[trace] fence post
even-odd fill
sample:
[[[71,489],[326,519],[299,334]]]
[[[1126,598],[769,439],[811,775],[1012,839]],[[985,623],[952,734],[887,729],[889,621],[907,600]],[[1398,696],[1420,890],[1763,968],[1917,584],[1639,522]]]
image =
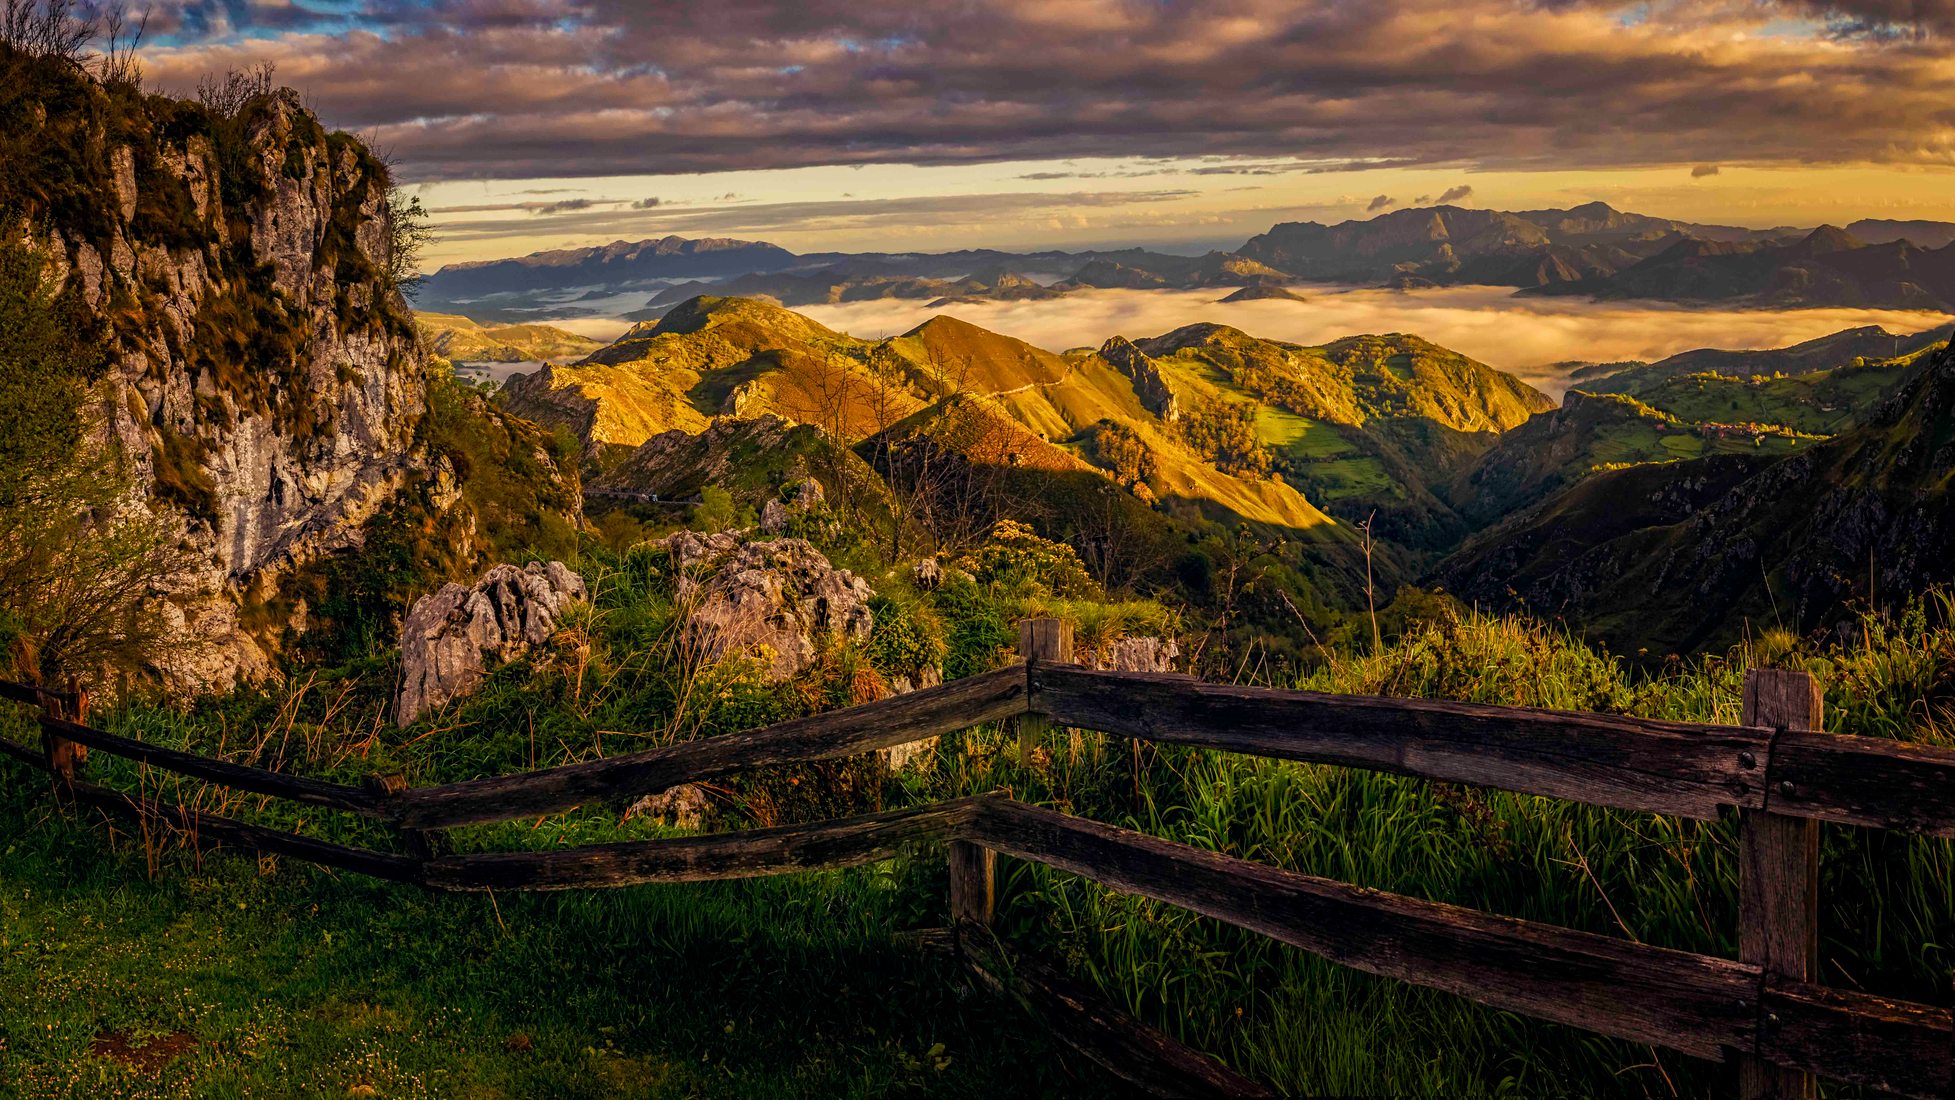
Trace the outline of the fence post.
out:
[[[432,858],[439,831],[402,827],[396,822],[395,827],[409,855],[418,860],[424,861]],[[370,774],[363,777],[362,786],[385,802],[390,802],[408,786],[404,776],[398,773],[383,774]]]
[[[1020,620],[1018,652],[1029,667],[1044,663],[1070,664],[1073,660],[1073,629],[1070,621],[1053,618]],[[1034,741],[1050,727],[1043,714],[1029,713],[1017,718],[1020,764],[1027,764]]]
[[[58,800],[67,801],[72,794],[73,786],[85,766],[87,747],[59,736],[43,728],[43,745],[54,794]],[[49,692],[42,694],[42,708],[55,718],[83,725],[87,719],[87,693],[71,680],[69,690],[65,695]]]
[[[1766,809],[1739,811],[1740,961],[1761,966],[1767,979],[1812,980],[1817,968],[1818,926],[1818,822],[1770,813],[1773,796],[1789,792],[1790,780],[1777,780],[1767,771]],[[1753,669],[1745,674],[1742,723],[1780,730],[1819,730],[1823,724],[1823,695],[1817,681],[1805,672]],[[1771,1064],[1754,1055],[1740,1059],[1740,1095],[1746,1100],[1804,1100],[1817,1095],[1815,1080],[1810,1074]],[[1759,1045],[1771,1042],[1777,1021],[1759,1006]]]
[[[952,840],[948,847],[950,878],[950,917],[954,929],[968,922],[983,926],[990,926],[995,908],[996,851],[966,840]]]

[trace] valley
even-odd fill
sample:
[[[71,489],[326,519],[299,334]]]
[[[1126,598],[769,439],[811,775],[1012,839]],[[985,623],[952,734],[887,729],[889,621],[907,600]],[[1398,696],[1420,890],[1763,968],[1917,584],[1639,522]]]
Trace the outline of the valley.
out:
[[[1515,602],[1601,626],[1617,646],[1646,653],[1728,642],[1767,606],[1746,595],[1688,635],[1675,635],[1654,608],[1590,617],[1564,572],[1551,588],[1517,587],[1506,562],[1591,479],[1695,482],[1698,468],[1753,472],[1852,430],[1927,372],[1949,329],[1897,335],[1873,326],[1843,330],[1784,348],[1733,352],[1696,349],[1652,362],[1570,365],[1559,401],[1514,376],[1412,335],[1356,336],[1314,346],[1271,340],[1211,321],[1155,335],[1118,335],[1059,355],[937,312],[901,336],[864,341],[762,299],[700,297],[683,302],[586,358],[517,375],[496,398],[508,409],[582,441],[587,476],[598,501],[688,499],[710,483],[700,471],[730,467],[690,443],[674,463],[675,441],[756,419],[814,428],[825,479],[871,483],[875,508],[855,519],[886,531],[889,546],[944,544],[942,533],[903,530],[901,499],[944,495],[936,485],[903,484],[919,448],[967,467],[1003,467],[988,486],[931,505],[960,515],[965,538],[1000,518],[1028,519],[1078,546],[1108,539],[1109,512],[1094,527],[1071,502],[1079,486],[1117,495],[1125,557],[1101,562],[1101,581],[1122,585],[1171,583],[1166,545],[1211,525],[1243,525],[1284,547],[1279,556],[1336,600],[1351,597],[1357,549],[1370,533],[1374,584],[1441,584],[1486,607]],[[816,470],[807,451],[769,466],[771,479],[731,482],[737,504],[758,509],[779,482]],[[1807,626],[1854,598],[1847,583],[1797,612]]]

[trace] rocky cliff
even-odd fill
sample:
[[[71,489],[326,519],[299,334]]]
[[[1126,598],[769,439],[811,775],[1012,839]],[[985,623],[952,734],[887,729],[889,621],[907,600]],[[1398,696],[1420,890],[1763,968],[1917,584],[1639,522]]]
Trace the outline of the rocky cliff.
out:
[[[395,286],[389,175],[384,165],[352,136],[326,131],[289,90],[259,94],[228,110],[102,85],[64,61],[8,58],[13,85],[0,109],[36,124],[0,140],[0,156],[29,168],[0,169],[0,214],[10,235],[45,251],[57,277],[104,317],[114,365],[90,396],[97,431],[111,434],[133,465],[138,492],[179,516],[198,567],[175,581],[167,610],[185,634],[210,642],[169,672],[191,684],[219,684],[268,670],[266,648],[240,622],[240,609],[267,598],[297,566],[360,543],[364,526],[415,474],[441,464],[422,438],[429,386],[412,317]]]

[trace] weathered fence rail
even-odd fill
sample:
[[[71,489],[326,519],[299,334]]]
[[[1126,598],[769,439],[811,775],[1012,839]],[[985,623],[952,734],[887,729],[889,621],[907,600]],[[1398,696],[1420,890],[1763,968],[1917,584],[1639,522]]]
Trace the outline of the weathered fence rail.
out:
[[[1485,1005],[1739,1066],[1744,1097],[1812,1096],[1813,1074],[1913,1097],[1955,1097],[1955,1024],[1949,1010],[1823,987],[1815,979],[1819,821],[1955,837],[1955,749],[1822,733],[1817,690],[1803,674],[1751,672],[1742,725],[1693,724],[1534,709],[1230,687],[1180,677],[1092,671],[1070,664],[1070,632],[1049,619],[1023,624],[1023,665],[821,716],[584,763],[417,789],[378,779],[357,788],[204,758],[93,729],[80,722],[85,697],[0,682],[0,697],[43,707],[41,749],[0,740],[0,753],[55,772],[57,795],[123,816],[154,819],[194,836],[442,890],[556,890],[760,876],[861,864],[948,841],[952,918],[974,968],[996,964],[973,934],[991,920],[997,855],[1032,861],[1239,926],[1367,972],[1453,993]],[[1013,717],[1028,737],[1054,724],[1144,740],[1376,771],[1699,820],[1739,815],[1740,959],[1733,960],[1667,949],[1368,889],[1253,863],[991,795],[845,820],[559,850],[434,855],[429,831],[563,811],[587,802],[628,798],[753,767],[845,757]],[[65,746],[82,746],[227,787],[378,818],[399,830],[407,855],[353,848],[172,806],[81,781],[79,760]],[[1248,1082],[1186,1062],[1170,1077],[1249,1093]],[[1040,985],[1046,1003],[1070,1003],[1052,981]]]
[[[559,812],[587,802],[653,793],[677,784],[713,778],[749,768],[839,758],[911,742],[1022,714],[1026,712],[1026,677],[1022,669],[1009,668],[845,709],[779,723],[759,730],[714,737],[516,775],[492,777],[399,792],[393,804],[399,822],[414,828],[443,828]]]

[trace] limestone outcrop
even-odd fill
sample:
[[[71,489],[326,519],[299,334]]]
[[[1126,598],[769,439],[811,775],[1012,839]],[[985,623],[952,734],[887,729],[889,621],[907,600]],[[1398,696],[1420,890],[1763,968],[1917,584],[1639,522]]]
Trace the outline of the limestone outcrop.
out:
[[[823,503],[824,493],[820,482],[811,477],[804,477],[786,488],[781,495],[765,502],[761,511],[759,527],[764,534],[779,534],[785,532],[794,517],[806,514]]]
[[[185,667],[167,670],[186,686],[220,686],[269,671],[269,656],[240,625],[239,607],[272,591],[281,576],[318,557],[359,543],[361,528],[425,462],[414,443],[428,400],[413,317],[388,276],[393,245],[387,170],[350,135],[328,133],[289,90],[256,96],[228,117],[158,97],[134,100],[77,72],[39,89],[49,134],[95,133],[86,147],[59,149],[77,165],[1,230],[44,250],[54,277],[104,319],[114,360],[92,396],[98,430],[118,441],[136,476],[139,508],[154,503],[176,510],[197,564],[191,574],[172,579],[170,605],[182,631],[206,642]],[[151,117],[102,129],[99,118],[131,111]]]
[[[680,571],[678,595],[686,616],[688,637],[705,661],[740,653],[765,653],[771,675],[782,680],[792,677],[811,664],[824,641],[867,640],[874,623],[868,601],[875,595],[868,582],[845,569],[837,569],[806,540],[786,538],[745,541],[736,533],[681,532],[652,544],[669,551]]]
[[[395,723],[404,726],[472,691],[491,667],[526,654],[550,641],[569,606],[589,598],[583,578],[555,560],[546,565],[534,562],[520,569],[512,565],[495,565],[472,585],[452,583],[416,602],[406,619],[401,638],[402,684],[395,708]]]
[[[1176,660],[1180,655],[1180,647],[1174,639],[1154,636],[1127,636],[1115,640],[1101,652],[1091,655],[1088,662],[1092,667],[1109,671],[1153,673],[1173,672]]]
[[[1100,356],[1113,365],[1132,382],[1133,387],[1143,406],[1169,424],[1179,419],[1181,412],[1177,397],[1162,371],[1142,350],[1124,337],[1114,336],[1105,341],[1099,352]]]

